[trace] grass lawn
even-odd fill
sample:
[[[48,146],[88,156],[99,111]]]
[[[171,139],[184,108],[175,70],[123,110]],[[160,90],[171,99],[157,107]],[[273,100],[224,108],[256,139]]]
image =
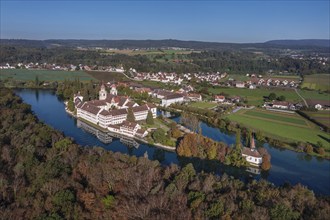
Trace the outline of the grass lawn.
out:
[[[254,109],[252,110],[241,110],[235,113],[228,116],[230,120],[240,123],[247,127],[257,130],[259,130],[263,132],[271,137],[277,138],[281,140],[288,141],[296,141],[309,142],[315,144],[319,141],[321,141],[325,147],[328,152],[330,151],[330,145],[325,139],[330,139],[330,134],[326,133],[322,131],[316,126],[307,120],[300,116],[296,114],[292,115],[274,112],[269,112],[265,110]],[[301,125],[301,121],[305,121],[305,125]],[[254,111],[253,116],[250,113]]]
[[[329,81],[330,83],[330,75],[328,74],[314,74],[312,75],[308,75],[304,76],[304,80],[302,86],[300,87],[305,88],[307,88],[317,90],[329,90],[330,88]]]
[[[81,81],[86,81],[95,80],[95,78],[94,78],[83,71],[69,71],[47,70],[39,70],[17,69],[13,69],[11,70],[0,70],[0,80],[11,79],[22,81],[33,81],[37,78],[35,77],[38,76],[39,81],[64,81],[65,79],[69,80],[73,80],[77,78]]]
[[[189,106],[200,108],[207,109],[213,108],[217,106],[217,103],[211,102],[192,102],[188,104],[190,105]]]
[[[248,104],[253,105],[261,105],[264,103],[263,99],[264,96],[268,96],[269,94],[273,92],[278,96],[284,95],[285,96],[287,101],[296,102],[302,101],[301,100],[301,98],[296,94],[294,90],[288,89],[280,89],[268,88],[270,89],[264,88],[256,89],[228,88],[217,87],[213,88],[210,88],[209,91],[213,94],[218,94],[223,93],[234,96],[234,95],[239,96],[243,98],[247,98],[248,102]]]
[[[163,122],[159,119],[158,118],[154,118],[154,124],[152,125],[147,124],[145,121],[141,123],[140,123],[142,127],[147,128],[162,128],[166,133],[169,129],[169,127]]]

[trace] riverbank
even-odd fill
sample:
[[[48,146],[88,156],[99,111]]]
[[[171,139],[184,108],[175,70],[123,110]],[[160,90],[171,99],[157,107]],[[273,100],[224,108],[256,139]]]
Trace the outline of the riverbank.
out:
[[[257,130],[255,127],[247,126],[238,122],[234,122],[227,117],[225,118],[210,118],[205,115],[196,114],[195,112],[188,112],[198,117],[202,121],[207,123],[216,128],[222,129],[226,129],[228,132],[233,131],[236,129],[243,129],[246,127],[252,129],[256,131],[261,131],[263,134],[263,143],[269,143],[280,149],[285,149],[297,152],[303,152],[308,154],[312,156],[316,156],[325,159],[330,160],[330,154],[328,149],[324,155],[317,153],[318,149],[314,142],[314,150],[306,152],[305,147],[303,147],[311,143],[307,142],[303,142],[303,146],[298,145],[298,141],[290,140],[286,138],[273,134],[268,133],[270,132],[265,133],[262,128],[263,127],[261,123]],[[175,114],[182,115],[182,109],[178,109],[173,107],[162,107],[161,109],[165,111],[171,112]],[[249,124],[253,124],[253,119]],[[232,129],[234,130],[228,130],[228,128]],[[246,116],[244,120],[247,120]],[[321,140],[323,142],[325,141]]]
[[[160,148],[165,150],[172,151],[176,151],[176,147],[169,146],[160,144],[161,143],[151,143],[146,140],[145,139],[134,136],[133,137],[131,136],[120,133],[115,133],[117,134],[121,136],[122,136],[134,139],[147,144]],[[65,108],[65,111],[70,115],[75,118],[80,120],[89,125],[105,133],[109,134],[113,133],[106,129],[101,127],[86,120],[82,118],[78,117],[72,112]]]

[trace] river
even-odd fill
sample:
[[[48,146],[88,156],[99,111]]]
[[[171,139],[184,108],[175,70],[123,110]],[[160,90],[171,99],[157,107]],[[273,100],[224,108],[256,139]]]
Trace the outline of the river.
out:
[[[317,194],[330,195],[330,161],[310,156],[304,153],[299,153],[287,150],[279,149],[266,144],[263,145],[271,155],[271,161],[272,167],[269,171],[258,174],[253,174],[244,168],[239,168],[227,166],[215,161],[209,161],[196,158],[186,158],[180,157],[174,152],[168,152],[147,144],[137,142],[131,139],[111,137],[109,135],[96,130],[82,122],[72,117],[65,112],[63,101],[58,98],[53,90],[41,90],[23,89],[21,90],[16,90],[16,94],[20,96],[26,103],[31,105],[33,111],[39,120],[58,130],[62,131],[65,135],[73,138],[75,142],[86,147],[99,146],[114,152],[119,152],[139,157],[146,156],[150,159],[157,160],[163,165],[177,164],[183,166],[188,163],[192,163],[197,171],[212,172],[221,175],[225,173],[245,181],[253,179],[266,179],[276,185],[282,185],[285,183],[295,184],[300,183],[306,186]],[[225,133],[202,122],[201,124],[202,134],[215,140],[224,142],[229,145],[235,143],[235,136]],[[176,117],[172,120],[178,121],[180,117]]]

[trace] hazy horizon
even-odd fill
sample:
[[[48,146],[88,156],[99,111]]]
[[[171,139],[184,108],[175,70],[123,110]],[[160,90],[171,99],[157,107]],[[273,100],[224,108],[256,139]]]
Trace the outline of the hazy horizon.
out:
[[[314,1],[202,1],[109,1],[0,1],[0,39],[24,39],[37,40],[60,39],[107,40],[158,40],[171,39],[187,41],[196,41],[230,43],[260,43],[272,40],[329,39],[330,32],[329,27],[329,1]]]

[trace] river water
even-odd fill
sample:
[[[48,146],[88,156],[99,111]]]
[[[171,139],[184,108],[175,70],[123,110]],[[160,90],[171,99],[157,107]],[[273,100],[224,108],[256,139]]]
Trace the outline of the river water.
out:
[[[63,101],[58,98],[53,90],[40,90],[24,89],[15,91],[26,103],[31,105],[33,111],[40,120],[52,127],[63,132],[67,136],[71,137],[79,144],[87,147],[100,146],[108,150],[115,152],[119,152],[139,157],[146,156],[150,159],[157,160],[163,165],[177,164],[183,166],[188,163],[192,163],[197,171],[212,172],[221,175],[225,173],[245,181],[253,179],[266,179],[276,185],[281,185],[285,183],[295,184],[300,183],[306,186],[317,194],[330,195],[330,161],[310,156],[304,153],[299,153],[287,150],[279,149],[266,144],[263,145],[271,155],[271,160],[272,168],[268,171],[255,174],[245,168],[239,168],[227,166],[215,161],[209,161],[196,158],[186,158],[178,156],[175,152],[169,152],[152,146],[147,144],[139,143],[129,138],[112,137],[95,129],[84,123],[68,115],[65,111]],[[229,145],[235,143],[235,136],[228,134],[210,126],[205,123],[201,123],[202,134],[217,141],[222,141]],[[180,117],[174,117],[173,120],[178,122]],[[258,170],[251,170],[257,173]]]

